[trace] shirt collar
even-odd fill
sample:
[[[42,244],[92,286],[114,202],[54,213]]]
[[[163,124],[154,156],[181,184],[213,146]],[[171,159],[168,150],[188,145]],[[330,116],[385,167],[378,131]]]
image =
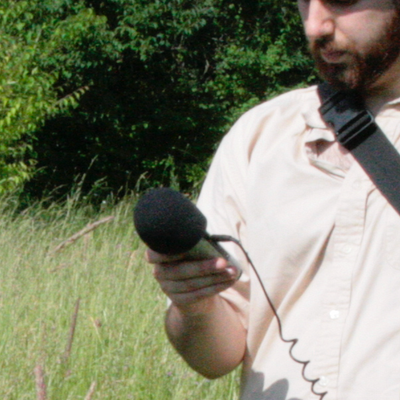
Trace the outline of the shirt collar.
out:
[[[308,104],[302,112],[306,125],[310,128],[306,134],[306,143],[319,140],[334,141],[336,140],[336,136],[334,132],[329,128],[327,126],[320,115],[319,108],[321,104],[317,95],[312,103]],[[381,111],[388,108],[393,108],[400,105],[400,97],[387,103],[382,107]]]
[[[303,110],[302,114],[306,124],[310,129],[307,130],[306,137],[306,143],[319,140],[335,141],[335,135],[333,131],[327,127],[326,123],[323,120],[319,112],[320,102],[317,97],[311,104],[307,104],[306,108]]]
[[[393,100],[387,103],[386,106],[388,106],[399,105],[400,103],[400,97],[398,98]]]

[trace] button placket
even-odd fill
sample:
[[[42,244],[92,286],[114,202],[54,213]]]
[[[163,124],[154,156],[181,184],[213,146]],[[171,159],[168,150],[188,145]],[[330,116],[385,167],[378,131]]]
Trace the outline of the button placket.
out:
[[[314,372],[320,376],[319,386],[329,388],[326,400],[335,399],[336,388],[338,377],[342,336],[351,299],[352,277],[353,269],[356,262],[363,232],[365,213],[365,208],[367,192],[363,183],[363,176],[358,165],[354,165],[345,178],[339,201],[335,222],[335,228],[332,235],[334,250],[334,256],[331,264],[326,266],[330,271],[330,278],[327,283],[323,307],[325,311],[321,327],[321,335],[317,345],[317,354]]]

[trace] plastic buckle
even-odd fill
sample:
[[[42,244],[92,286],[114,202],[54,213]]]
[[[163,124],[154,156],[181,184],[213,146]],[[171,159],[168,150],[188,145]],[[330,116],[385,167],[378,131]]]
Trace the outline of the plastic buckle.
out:
[[[376,127],[373,115],[367,110],[363,106],[357,99],[342,93],[337,93],[324,104],[320,107],[320,112],[327,123],[332,126],[337,136],[339,142],[345,147],[350,150],[356,147],[367,138],[375,131]]]
[[[355,115],[355,116],[338,130],[337,133],[338,140],[344,147],[349,148],[349,147],[354,148],[369,136],[373,133],[375,125],[374,122],[374,118],[370,112],[366,110],[364,110]]]

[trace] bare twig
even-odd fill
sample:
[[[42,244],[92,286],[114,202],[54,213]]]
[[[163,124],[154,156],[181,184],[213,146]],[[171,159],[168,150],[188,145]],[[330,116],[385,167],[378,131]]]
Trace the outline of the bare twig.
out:
[[[49,251],[49,255],[53,255],[58,252],[60,251],[69,245],[74,243],[75,241],[91,232],[99,226],[105,223],[107,223],[111,221],[116,217],[112,216],[109,216],[97,221],[89,224],[84,228],[67,239],[54,248],[50,253]]]
[[[85,400],[91,400],[95,392],[96,387],[96,383],[97,382],[93,381],[85,398]]]
[[[43,367],[39,364],[34,368],[34,372],[36,383],[37,400],[47,400],[46,386],[44,376],[44,372]]]
[[[66,348],[64,354],[63,359],[64,363],[67,363],[70,357],[74,338],[77,320],[79,310],[80,302],[80,297],[76,302],[75,307],[74,314],[73,314],[70,328],[69,335]]]

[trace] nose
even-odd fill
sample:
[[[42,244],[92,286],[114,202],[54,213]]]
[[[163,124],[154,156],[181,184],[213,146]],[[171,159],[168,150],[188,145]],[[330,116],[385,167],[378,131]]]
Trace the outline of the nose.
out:
[[[305,1],[299,0],[299,8],[302,18],[306,36],[311,42],[321,38],[330,36],[334,34],[335,26],[335,16],[329,6],[322,0],[313,0]]]

